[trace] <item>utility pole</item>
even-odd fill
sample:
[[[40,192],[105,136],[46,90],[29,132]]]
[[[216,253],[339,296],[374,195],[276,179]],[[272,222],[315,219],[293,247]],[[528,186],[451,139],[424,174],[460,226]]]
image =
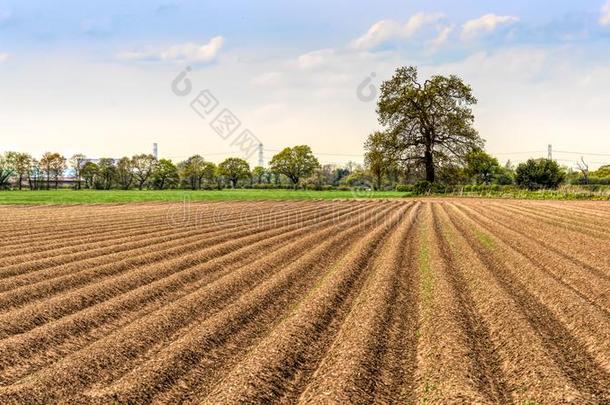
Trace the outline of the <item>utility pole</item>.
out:
[[[549,144],[548,147],[548,159],[550,160],[554,159],[552,157],[552,144]]]
[[[158,145],[157,143],[153,143],[153,156],[156,158],[154,159],[158,159]]]
[[[263,151],[263,144],[261,143],[259,143],[258,148],[258,166],[262,167],[264,166]]]

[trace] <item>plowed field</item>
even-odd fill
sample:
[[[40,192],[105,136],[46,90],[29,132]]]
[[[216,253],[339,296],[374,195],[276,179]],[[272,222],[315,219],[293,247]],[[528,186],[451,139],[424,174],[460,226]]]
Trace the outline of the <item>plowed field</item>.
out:
[[[565,403],[610,403],[610,203],[424,199],[420,200],[255,202],[22,207],[0,207],[0,403],[269,403]]]

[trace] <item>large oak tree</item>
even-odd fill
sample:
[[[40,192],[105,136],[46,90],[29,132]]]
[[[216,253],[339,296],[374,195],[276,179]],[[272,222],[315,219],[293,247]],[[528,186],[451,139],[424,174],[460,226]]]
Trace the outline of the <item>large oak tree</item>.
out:
[[[419,81],[417,67],[399,67],[391,79],[382,84],[377,110],[380,123],[387,128],[385,148],[386,154],[408,167],[424,167],[427,181],[435,182],[435,169],[440,164],[446,163],[463,162],[464,157],[473,150],[482,147],[484,143],[473,126],[474,118],[471,107],[477,101],[472,93],[471,87],[455,75],[447,76],[435,75],[423,82]]]

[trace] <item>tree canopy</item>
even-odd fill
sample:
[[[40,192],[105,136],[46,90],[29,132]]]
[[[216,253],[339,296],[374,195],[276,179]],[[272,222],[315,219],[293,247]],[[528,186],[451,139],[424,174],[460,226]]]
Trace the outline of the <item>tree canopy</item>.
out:
[[[502,170],[498,161],[495,157],[493,157],[481,150],[475,150],[466,155],[465,159],[466,165],[464,169],[466,176],[473,180],[478,184],[484,183],[485,184],[491,184],[494,179]]]
[[[84,164],[80,170],[80,175],[85,181],[85,187],[92,188],[96,186],[97,179],[99,175],[100,170],[98,165],[93,162],[89,161]]]
[[[24,178],[30,173],[33,160],[32,156],[26,153],[16,153],[14,156],[14,169],[17,176],[17,181],[19,190],[23,189],[22,188],[22,183]]]
[[[388,131],[384,144],[384,152],[407,166],[424,166],[427,181],[434,182],[436,178],[435,171],[439,164],[458,161],[462,162],[468,153],[483,146],[484,142],[473,127],[474,117],[471,108],[477,101],[473,94],[470,86],[454,75],[449,76],[435,75],[421,83],[418,78],[417,67],[399,67],[392,78],[382,84],[377,109],[379,121]]]
[[[297,145],[297,146],[285,148],[271,159],[270,163],[270,167],[273,172],[284,175],[290,179],[296,189],[301,178],[307,177],[313,174],[314,170],[320,166],[318,159],[314,156],[310,147],[306,145]]]
[[[70,159],[70,164],[74,170],[74,176],[77,182],[77,189],[81,189],[81,180],[82,176],[81,172],[83,167],[86,163],[86,155],[79,153],[73,155]]]
[[[131,165],[133,170],[133,174],[138,182],[138,187],[140,190],[143,189],[144,185],[152,174],[155,169],[157,163],[157,159],[151,154],[140,154],[132,157],[131,161]]]
[[[248,178],[250,175],[250,170],[248,162],[243,159],[239,158],[228,158],[219,164],[218,169],[219,174],[226,177],[230,181],[233,188],[236,186],[239,179]]]
[[[610,165],[606,165],[599,167],[594,173],[593,171],[593,175],[597,177],[602,177],[602,178],[606,177],[610,177]]]
[[[386,154],[386,151],[384,146],[387,140],[387,135],[383,132],[377,131],[369,135],[365,144],[365,165],[374,178],[374,185],[377,190],[381,189],[383,178],[392,164],[391,157]]]
[[[253,178],[255,178],[257,182],[257,184],[262,184],[265,179],[268,175],[268,170],[261,166],[257,166],[253,168],[252,173]]]
[[[133,170],[132,159],[127,157],[123,157],[117,162],[116,167],[116,174],[117,180],[122,189],[126,190],[130,188],[133,182],[134,177]]]
[[[47,189],[51,188],[50,187],[50,180],[52,177],[55,181],[55,188],[58,188],[59,177],[61,176],[66,169],[66,158],[60,154],[56,153],[47,152],[43,154],[43,155],[40,161],[40,165],[43,171],[46,175],[47,183]]]
[[[0,155],[0,187],[4,187],[8,184],[8,180],[15,172],[15,164],[16,152],[6,152]]]
[[[152,175],[152,185],[156,188],[162,190],[166,188],[172,187],[179,183],[179,176],[178,169],[171,160],[165,159],[160,159],[155,166]]]
[[[547,188],[557,188],[563,181],[565,177],[565,173],[558,164],[554,160],[544,159],[529,159],[527,162],[519,164],[516,170],[516,180],[517,184],[525,188],[532,190]]]

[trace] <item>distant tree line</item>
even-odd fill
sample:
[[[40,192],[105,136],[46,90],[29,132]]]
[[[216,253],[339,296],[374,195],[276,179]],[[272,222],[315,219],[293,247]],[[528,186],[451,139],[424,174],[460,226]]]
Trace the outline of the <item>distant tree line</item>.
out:
[[[7,188],[10,184],[14,184],[15,188],[22,189],[24,184],[27,183],[27,187],[33,190],[42,189],[58,188],[61,178],[67,167],[67,159],[60,154],[48,152],[42,155],[41,159],[34,159],[30,154],[9,151],[0,155],[0,187]]]
[[[258,166],[251,169],[249,163],[244,159],[233,157],[228,158],[218,164],[205,160],[201,155],[194,155],[183,161],[175,163],[168,159],[157,159],[151,154],[142,154],[116,159],[110,158],[88,159],[82,154],[77,154],[68,159],[58,153],[46,152],[39,160],[26,153],[6,152],[0,155],[0,187],[5,188],[40,190],[56,189],[68,185],[76,189],[97,189],[101,190],[118,189],[172,189],[179,188],[197,190],[245,187],[262,188],[295,188],[304,187],[341,186],[343,178],[357,168],[357,164],[348,164],[349,169],[330,165],[320,165],[309,146],[298,145],[285,148],[271,159],[268,168]]]
[[[380,133],[373,133],[367,142],[367,151],[364,165],[353,162],[344,165],[320,164],[308,146],[302,145],[284,149],[272,158],[268,167],[257,166],[251,169],[247,161],[234,157],[228,158],[218,164],[205,160],[201,155],[194,155],[185,160],[175,163],[167,159],[155,159],[153,155],[143,154],[117,159],[103,158],[93,161],[78,153],[68,159],[58,153],[45,153],[38,160],[25,153],[7,152],[0,155],[0,188],[43,190],[62,188],[110,190],[115,189],[189,189],[193,190],[233,188],[303,188],[312,190],[349,189],[403,190],[405,185],[417,185],[416,190],[429,191],[435,189],[435,185],[515,185],[532,190],[554,188],[563,183],[576,184],[610,184],[610,164],[585,174],[559,166],[556,162],[544,159],[533,159],[515,166],[509,162],[503,165],[495,158],[480,149],[474,149],[465,156],[463,165],[436,165],[434,184],[427,181],[424,168],[401,166],[399,162],[392,161],[375,145]]]
[[[474,149],[465,156],[462,164],[435,165],[435,183],[426,180],[424,167],[403,166],[397,161],[393,161],[375,145],[381,133],[375,132],[369,138],[366,145],[365,165],[351,162],[345,165],[320,164],[308,146],[302,145],[284,149],[272,158],[268,167],[257,166],[251,169],[247,161],[234,157],[228,158],[218,164],[205,160],[201,155],[194,155],[185,160],[175,163],[167,159],[155,159],[153,155],[143,154],[118,159],[104,158],[93,161],[78,153],[68,159],[58,153],[44,153],[40,159],[36,159],[25,153],[7,152],[0,155],[0,188],[43,190],[63,188],[108,190],[113,189],[157,189],[189,189],[193,190],[233,188],[303,188],[313,190],[346,189],[406,190],[405,186],[410,185],[423,192],[436,190],[440,186],[477,185],[514,185],[531,190],[555,188],[563,183],[574,184],[610,184],[610,165],[603,166],[596,171],[576,171],[561,167],[555,161],[544,159],[531,159],[516,166],[509,161],[502,165],[496,159],[480,149]]]

